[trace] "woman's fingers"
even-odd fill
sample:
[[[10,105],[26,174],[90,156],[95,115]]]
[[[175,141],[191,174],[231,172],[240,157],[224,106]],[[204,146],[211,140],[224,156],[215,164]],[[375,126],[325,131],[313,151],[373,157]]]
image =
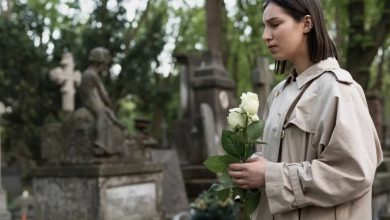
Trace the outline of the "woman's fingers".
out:
[[[241,179],[245,177],[245,174],[241,171],[233,171],[229,169],[228,174],[233,178]]]
[[[246,179],[240,179],[232,178],[232,182],[236,185],[242,188],[242,186],[246,185],[248,184],[248,180]]]
[[[240,171],[244,170],[245,166],[245,164],[241,163],[231,163],[233,164],[229,164],[229,170],[236,171]]]

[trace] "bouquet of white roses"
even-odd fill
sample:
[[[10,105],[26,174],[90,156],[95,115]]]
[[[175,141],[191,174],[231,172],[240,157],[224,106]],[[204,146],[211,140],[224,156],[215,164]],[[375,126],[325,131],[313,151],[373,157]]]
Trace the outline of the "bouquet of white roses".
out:
[[[254,145],[258,143],[264,143],[257,140],[262,136],[263,125],[258,116],[257,113],[259,106],[258,95],[248,92],[242,94],[240,107],[230,109],[227,119],[230,129],[231,130],[223,130],[221,139],[222,147],[227,154],[209,157],[203,164],[210,170],[216,173],[220,178],[221,183],[213,185],[209,191],[215,191],[222,202],[230,197],[233,198],[239,197],[243,205],[244,219],[250,219],[250,216],[258,204],[260,195],[260,189],[242,189],[233,185],[231,178],[228,174],[228,167],[230,163],[242,163],[248,160],[255,152]]]

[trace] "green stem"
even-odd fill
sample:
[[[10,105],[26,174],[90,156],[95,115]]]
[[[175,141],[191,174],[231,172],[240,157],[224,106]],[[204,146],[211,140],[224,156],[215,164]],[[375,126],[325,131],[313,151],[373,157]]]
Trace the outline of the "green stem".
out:
[[[244,150],[244,156],[245,162],[246,162],[248,155],[247,156],[248,139],[247,135],[248,123],[249,119],[248,121],[248,116],[249,115],[245,114],[246,115],[246,119],[244,135],[245,139]],[[244,193],[244,205],[243,203],[244,207],[243,209],[244,213],[244,220],[247,220],[247,191],[245,188]]]
[[[244,220],[247,220],[247,215],[248,217],[247,212],[247,190],[244,190],[244,205],[243,203],[244,207],[243,210],[244,208]]]

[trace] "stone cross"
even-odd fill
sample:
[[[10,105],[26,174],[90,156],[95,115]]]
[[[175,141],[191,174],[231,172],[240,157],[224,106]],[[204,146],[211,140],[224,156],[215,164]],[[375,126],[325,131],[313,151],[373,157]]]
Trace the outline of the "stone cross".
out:
[[[81,82],[81,75],[79,71],[75,71],[74,68],[75,66],[73,56],[71,53],[65,53],[62,57],[60,64],[61,66],[54,69],[50,71],[50,79],[54,81],[58,84],[62,85],[61,89],[62,95],[62,107],[64,111],[74,111],[74,96],[76,91],[74,86],[79,86]]]

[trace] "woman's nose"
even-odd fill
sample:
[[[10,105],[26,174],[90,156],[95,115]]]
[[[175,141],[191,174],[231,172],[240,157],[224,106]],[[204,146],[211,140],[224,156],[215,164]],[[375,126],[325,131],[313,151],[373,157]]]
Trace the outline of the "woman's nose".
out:
[[[269,42],[271,39],[272,38],[270,33],[268,29],[269,28],[264,28],[264,30],[262,36],[262,40],[266,42]]]

